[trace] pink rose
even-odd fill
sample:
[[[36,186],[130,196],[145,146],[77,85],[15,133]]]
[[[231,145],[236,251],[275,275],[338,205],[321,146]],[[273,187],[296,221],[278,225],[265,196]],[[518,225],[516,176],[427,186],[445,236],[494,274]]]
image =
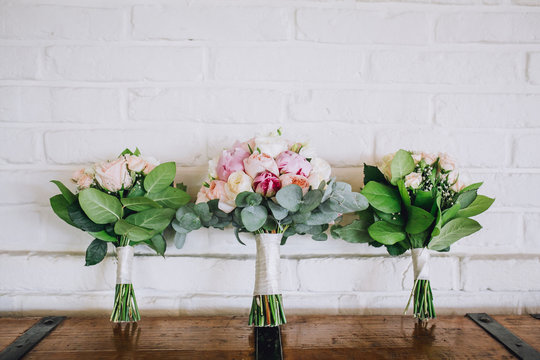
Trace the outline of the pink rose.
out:
[[[132,171],[139,172],[143,171],[147,165],[147,163],[142,157],[131,155],[127,155],[126,157],[127,165],[128,169]]]
[[[85,175],[85,169],[81,169],[76,171],[72,174],[72,176],[71,180],[76,183],[80,179]]]
[[[239,144],[234,144],[237,145],[233,149],[229,150],[224,150],[221,155],[218,161],[216,170],[218,178],[223,181],[227,181],[230,174],[237,171],[244,171],[244,161],[250,154]]]
[[[85,173],[77,180],[77,182],[76,183],[78,188],[82,190],[83,189],[89,188],[93,183],[94,181],[93,177]]]
[[[284,187],[291,184],[295,184],[301,187],[304,196],[308,191],[310,186],[309,180],[305,177],[301,175],[288,174],[284,174],[280,176],[280,178],[282,187]]]
[[[308,177],[312,169],[311,164],[304,157],[293,151],[288,150],[281,153],[277,156],[276,161],[279,170],[281,174],[285,174],[289,173],[297,175],[301,175],[305,177]]]
[[[266,197],[271,197],[275,195],[277,191],[281,188],[281,181],[276,175],[269,171],[264,171],[255,177],[253,183],[253,187],[256,192]]]
[[[197,195],[196,204],[207,202],[211,199],[208,198],[208,189],[206,186],[202,186]]]
[[[96,179],[100,186],[107,190],[114,192],[131,187],[133,180],[131,177],[127,168],[127,163],[123,156],[111,162],[106,162],[96,165]]]
[[[221,199],[226,197],[225,188],[226,182],[219,180],[213,180],[210,184],[210,188],[209,186],[207,193],[208,200]]]
[[[254,179],[257,175],[265,171],[269,171],[275,175],[279,175],[278,167],[274,159],[269,155],[265,153],[252,153],[248,158],[244,159],[244,165],[245,171],[250,177]]]

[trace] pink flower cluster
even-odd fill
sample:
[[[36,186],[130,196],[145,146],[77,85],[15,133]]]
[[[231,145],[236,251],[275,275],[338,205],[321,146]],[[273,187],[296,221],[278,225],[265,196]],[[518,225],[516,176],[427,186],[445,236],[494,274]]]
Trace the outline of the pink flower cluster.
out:
[[[72,181],[77,184],[78,189],[82,190],[98,183],[104,189],[112,192],[116,192],[124,189],[128,189],[133,185],[134,179],[136,173],[148,174],[152,170],[159,164],[156,159],[133,155],[123,155],[112,161],[108,161],[94,164],[90,167],[81,169],[75,172],[72,177]]]
[[[302,145],[297,143],[289,143],[278,136],[254,137],[245,143],[236,142],[231,149],[223,150],[218,159],[210,161],[209,171],[210,175],[210,181],[201,187],[197,197],[197,203],[218,199],[220,209],[228,213],[234,209],[236,196],[240,193],[246,191],[253,191],[267,197],[273,197],[282,187],[292,184],[300,186],[304,194],[312,187],[318,187],[321,181],[328,181],[330,177],[330,165],[320,158],[308,158],[301,153]]]

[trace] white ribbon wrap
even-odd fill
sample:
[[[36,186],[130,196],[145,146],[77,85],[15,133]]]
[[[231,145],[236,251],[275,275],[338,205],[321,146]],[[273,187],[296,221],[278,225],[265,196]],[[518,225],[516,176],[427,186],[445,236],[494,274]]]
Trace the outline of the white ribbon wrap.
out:
[[[429,266],[430,254],[428,249],[422,248],[416,248],[412,249],[411,248],[414,274],[414,280],[429,280]]]
[[[117,271],[116,284],[132,284],[132,277],[131,279],[132,272],[132,268],[134,253],[134,248],[131,246],[127,246],[123,247],[117,247],[117,260],[118,258]]]
[[[280,294],[280,288],[279,284],[280,274],[280,250],[279,250],[282,234],[255,234],[257,251],[256,260],[256,271],[254,295],[271,295]]]

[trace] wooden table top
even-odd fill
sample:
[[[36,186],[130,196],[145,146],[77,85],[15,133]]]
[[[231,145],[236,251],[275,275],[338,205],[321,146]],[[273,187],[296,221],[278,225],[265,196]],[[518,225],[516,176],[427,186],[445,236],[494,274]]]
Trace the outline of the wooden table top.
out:
[[[493,359],[513,359],[512,355],[500,344],[468,318],[461,316],[442,316],[430,322],[426,328],[419,326],[414,318],[407,316],[290,316],[286,325],[282,326],[284,359]],[[94,318],[68,318],[30,352],[24,359],[232,359],[254,359],[254,329],[247,326],[247,317],[145,317],[137,324],[118,325],[110,323],[107,317]],[[540,350],[540,321],[529,316],[492,316],[500,323],[535,348]],[[0,318],[0,349],[4,348],[38,320],[38,318]]]

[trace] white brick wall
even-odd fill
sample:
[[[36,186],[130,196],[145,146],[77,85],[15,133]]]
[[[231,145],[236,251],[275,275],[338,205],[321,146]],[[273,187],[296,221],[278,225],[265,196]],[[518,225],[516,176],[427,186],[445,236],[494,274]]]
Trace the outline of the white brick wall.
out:
[[[310,139],[320,154],[332,163],[336,175],[359,189],[362,165],[400,147],[450,152],[467,171],[471,181],[485,181],[483,193],[498,197],[492,209],[478,218],[485,229],[455,245],[450,253],[437,254],[433,259],[432,277],[438,314],[462,314],[466,312],[515,313],[540,312],[540,0],[462,0],[230,1],[70,0],[0,1],[0,314],[107,314],[111,309],[115,270],[112,254],[99,266],[84,267],[84,252],[91,238],[58,220],[48,206],[48,198],[57,192],[50,179],[67,181],[72,171],[89,162],[112,157],[126,146],[138,146],[147,154],[180,164],[177,180],[187,183],[193,195],[205,174],[207,160],[233,141],[282,126],[290,138]],[[282,249],[282,280],[288,313],[367,314],[401,314],[413,282],[409,256],[390,258],[383,250],[332,239],[318,243],[306,237],[294,237]],[[182,251],[169,246],[166,259],[152,255],[150,249],[138,248],[134,271],[138,301],[144,314],[248,314],[254,274],[254,243],[246,236],[247,246],[238,245],[231,231],[201,230],[191,235]]]

